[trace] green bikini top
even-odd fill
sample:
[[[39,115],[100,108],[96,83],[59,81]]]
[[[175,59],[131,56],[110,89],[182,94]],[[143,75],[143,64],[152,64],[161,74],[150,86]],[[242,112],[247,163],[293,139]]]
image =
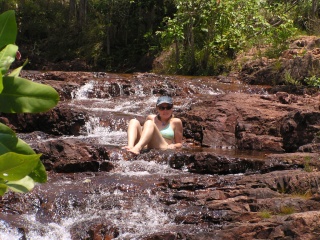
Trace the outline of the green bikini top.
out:
[[[170,124],[170,122],[164,129],[160,130],[160,132],[163,138],[165,138],[171,140],[174,138],[174,132]]]

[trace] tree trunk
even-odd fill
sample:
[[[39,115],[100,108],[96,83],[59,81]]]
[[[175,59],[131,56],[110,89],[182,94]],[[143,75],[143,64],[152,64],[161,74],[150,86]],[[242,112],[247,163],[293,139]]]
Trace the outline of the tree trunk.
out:
[[[87,0],[80,0],[79,15],[79,23],[82,27],[82,24],[86,23],[87,13]]]
[[[177,38],[175,38],[175,49],[176,53],[175,51],[176,63],[176,72],[177,72],[179,68],[180,56],[179,41],[178,42]]]
[[[312,0],[312,8],[311,17],[314,18],[319,16],[317,16],[318,4],[318,0]]]
[[[69,20],[73,19],[76,15],[76,0],[70,0],[69,5]]]

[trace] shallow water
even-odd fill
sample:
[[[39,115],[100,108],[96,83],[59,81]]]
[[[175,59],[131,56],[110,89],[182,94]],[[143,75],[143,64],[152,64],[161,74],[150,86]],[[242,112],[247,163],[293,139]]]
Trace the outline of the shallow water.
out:
[[[37,186],[33,192],[25,195],[27,201],[33,201],[28,213],[17,217],[29,231],[26,233],[27,239],[34,240],[41,239],[56,240],[60,239],[69,240],[72,236],[71,232],[75,225],[94,219],[104,219],[112,226],[116,226],[119,232],[116,239],[141,239],[142,236],[161,231],[173,231],[184,228],[184,224],[179,224],[174,221],[174,216],[182,209],[176,208],[170,208],[159,200],[158,192],[154,190],[160,179],[167,177],[182,176],[192,177],[197,175],[188,172],[186,167],[179,170],[173,169],[166,163],[155,162],[150,159],[141,159],[134,161],[126,161],[117,157],[113,162],[111,154],[110,158],[114,165],[114,169],[108,173],[78,173],[49,177],[48,183]],[[113,87],[119,88],[120,95],[115,97],[101,91],[101,82],[92,80],[72,93],[73,99],[68,103],[71,109],[78,108],[86,111],[91,115],[80,136],[61,136],[53,139],[62,139],[72,138],[79,139],[85,142],[93,142],[118,148],[126,144],[126,126],[129,119],[134,117],[142,120],[147,114],[153,113],[157,97],[150,93],[145,92],[142,85],[135,85],[136,94],[131,96],[125,96],[121,85]],[[199,99],[228,92],[251,92],[266,94],[266,90],[262,88],[253,89],[236,81],[231,83],[222,83],[210,78],[190,78],[186,81],[186,91],[197,98],[176,98],[175,110],[179,111],[187,108],[194,103],[195,99]],[[266,153],[254,151],[241,151],[228,147],[223,147],[215,149],[185,145],[183,149],[192,152],[210,152],[233,157],[254,157],[263,159]],[[7,224],[6,220],[0,220],[0,232],[1,240],[21,239],[23,235],[18,229]],[[54,201],[54,206],[52,218],[43,217],[44,213],[38,198],[34,196],[42,196],[49,201]],[[193,225],[188,231],[211,231]],[[167,80],[174,82],[186,77],[172,77]],[[42,139],[40,136],[37,141],[50,141],[54,138]],[[110,88],[110,83],[104,83],[102,88]]]

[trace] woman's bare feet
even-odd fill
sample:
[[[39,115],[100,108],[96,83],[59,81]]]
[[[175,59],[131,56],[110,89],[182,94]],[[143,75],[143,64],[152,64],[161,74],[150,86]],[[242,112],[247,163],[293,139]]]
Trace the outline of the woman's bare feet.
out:
[[[139,155],[140,154],[140,150],[142,150],[137,147],[133,147],[125,146],[123,147],[122,148],[122,149],[134,154],[135,155]]]
[[[133,148],[126,150],[136,155],[139,155],[140,154],[140,150],[142,150],[136,147],[133,147]]]
[[[124,146],[124,147],[121,148],[128,151],[132,148],[128,146]]]

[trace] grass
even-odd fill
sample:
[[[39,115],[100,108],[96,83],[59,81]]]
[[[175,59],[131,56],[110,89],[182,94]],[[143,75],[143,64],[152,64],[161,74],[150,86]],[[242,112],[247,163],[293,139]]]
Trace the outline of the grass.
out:
[[[311,198],[312,197],[312,193],[310,189],[305,192],[306,193],[295,192],[291,194],[292,197],[301,198],[305,199],[306,200]]]
[[[264,219],[266,219],[271,218],[272,214],[271,212],[265,209],[260,212],[259,213],[260,217]]]
[[[313,167],[311,165],[310,167],[311,157],[307,156],[306,158],[305,156],[304,166],[304,170],[307,172],[312,172],[313,171]]]
[[[287,215],[295,213],[295,208],[291,206],[282,206],[280,209],[280,210],[279,214],[283,215]]]

